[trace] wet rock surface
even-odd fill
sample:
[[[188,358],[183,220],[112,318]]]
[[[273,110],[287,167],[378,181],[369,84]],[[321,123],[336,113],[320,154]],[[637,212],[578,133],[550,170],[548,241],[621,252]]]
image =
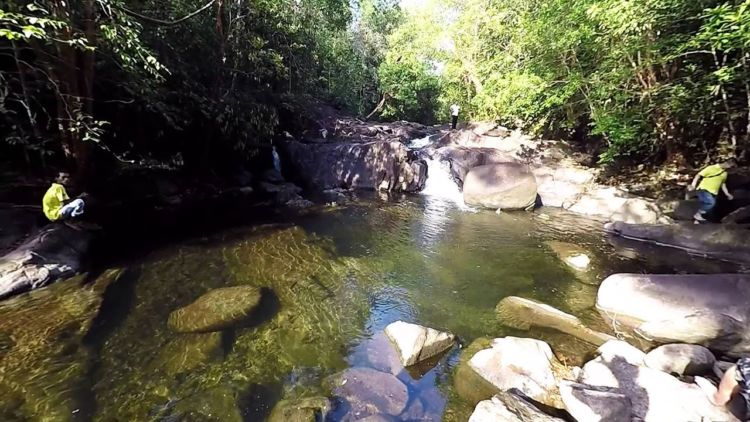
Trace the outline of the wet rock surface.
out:
[[[650,351],[644,358],[644,363],[647,367],[669,373],[680,375],[704,375],[711,372],[716,361],[715,356],[706,348],[702,346],[689,344],[669,344],[660,346],[655,349]]]
[[[518,390],[512,389],[506,392],[500,392],[491,399],[480,402],[476,407],[468,422],[562,422],[563,419],[550,416],[540,410],[526,397]]]
[[[409,401],[409,393],[405,384],[395,376],[368,368],[350,368],[336,375],[329,381],[332,385],[333,394],[344,399],[348,408],[347,415],[343,419],[351,418],[355,419],[378,414],[386,414],[394,416],[400,415],[406,408]]]

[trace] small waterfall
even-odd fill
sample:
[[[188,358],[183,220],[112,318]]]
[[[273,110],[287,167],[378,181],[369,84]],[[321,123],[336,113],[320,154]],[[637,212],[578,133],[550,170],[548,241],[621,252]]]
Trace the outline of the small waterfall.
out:
[[[272,152],[273,166],[276,171],[280,174],[281,174],[281,166],[280,159],[279,155],[275,146],[272,147]]]
[[[465,205],[462,192],[452,175],[449,162],[438,158],[424,157],[428,167],[428,175],[424,188],[421,193],[427,196],[441,199],[453,203],[463,210],[467,210],[472,209]]]

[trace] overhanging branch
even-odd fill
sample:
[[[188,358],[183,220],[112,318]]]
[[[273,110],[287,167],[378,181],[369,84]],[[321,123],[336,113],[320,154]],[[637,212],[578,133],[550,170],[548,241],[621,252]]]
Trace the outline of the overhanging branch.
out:
[[[214,4],[216,0],[211,0],[199,9],[179,19],[172,21],[167,21],[150,17],[128,9],[126,7],[117,5],[117,8],[121,10],[125,13],[133,17],[155,24],[163,26],[173,26],[181,23],[193,17],[206,10]]]

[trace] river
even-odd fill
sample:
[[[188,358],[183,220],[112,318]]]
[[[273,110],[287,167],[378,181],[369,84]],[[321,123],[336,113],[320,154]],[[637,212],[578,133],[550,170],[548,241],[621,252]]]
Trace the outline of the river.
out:
[[[629,243],[612,245],[600,229],[602,223],[550,208],[528,213],[501,213],[467,210],[440,196],[409,196],[388,200],[362,193],[346,205],[319,208],[293,215],[280,214],[225,230],[204,233],[160,247],[125,263],[121,277],[108,287],[99,313],[95,298],[73,280],[0,303],[0,386],[3,392],[0,419],[8,421],[35,420],[117,421],[166,420],[264,420],[278,400],[327,395],[326,377],[350,367],[367,367],[392,373],[408,386],[412,416],[428,420],[465,421],[473,408],[456,394],[453,374],[462,348],[454,348],[433,367],[407,372],[394,361],[392,348],[381,332],[392,321],[403,320],[456,333],[464,347],[477,338],[527,334],[548,341],[559,355],[574,365],[591,347],[572,338],[543,329],[526,334],[503,326],[495,317],[495,305],[510,294],[539,300],[578,316],[594,326],[601,323],[593,309],[598,281],[615,272],[705,272],[731,270],[731,266],[688,256],[679,251],[635,248]],[[166,323],[171,311],[188,304],[212,288],[247,284],[266,288],[260,310],[243,326],[217,334],[188,335],[171,332]],[[555,242],[569,242],[588,250],[592,263],[589,272],[577,273],[564,264],[553,249]],[[350,420],[345,404],[333,408],[329,420]]]

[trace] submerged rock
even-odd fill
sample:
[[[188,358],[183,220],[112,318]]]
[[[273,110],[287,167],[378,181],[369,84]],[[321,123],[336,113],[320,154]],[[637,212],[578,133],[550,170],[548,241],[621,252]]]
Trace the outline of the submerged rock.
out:
[[[154,363],[154,370],[164,370],[166,374],[171,376],[191,371],[209,362],[217,360],[223,356],[222,332],[213,332],[211,333],[184,334],[178,337],[168,343],[160,352]]]
[[[526,330],[532,327],[552,328],[598,346],[610,340],[615,340],[612,336],[592,330],[584,325],[581,320],[574,316],[561,311],[548,305],[523,298],[513,296],[509,296],[500,301],[495,309],[499,321],[511,327]]]
[[[43,287],[61,279],[72,276],[81,271],[83,260],[88,251],[91,238],[91,234],[82,230],[76,230],[63,223],[53,223],[43,228],[15,249],[0,258],[0,299],[21,293],[26,291]]]
[[[619,222],[605,224],[605,230],[609,233],[630,239],[654,243],[661,245],[682,249],[688,252],[725,260],[743,263],[750,263],[750,244],[747,240],[750,231],[741,226],[733,225],[709,224],[628,224]]]
[[[504,163],[480,166],[472,168],[468,173],[463,185],[463,197],[466,204],[474,206],[480,206],[486,208],[507,210],[524,209],[534,206],[537,195],[537,185],[534,175],[528,167],[520,163]]]
[[[276,404],[268,418],[268,422],[314,422],[324,420],[326,415],[331,407],[329,399],[322,397],[312,397],[293,400],[283,400]]]
[[[585,272],[590,269],[591,259],[587,250],[577,245],[568,242],[552,241],[548,241],[544,243],[550,247],[567,266],[577,272]]]
[[[474,411],[470,417],[468,422],[563,422],[563,419],[550,416],[543,412],[533,404],[521,393],[514,389],[505,392],[501,392],[490,399],[478,403]]]
[[[529,397],[547,404],[555,403],[554,395],[557,389],[557,380],[553,371],[553,364],[559,365],[549,345],[541,341],[527,338],[505,337],[492,340],[490,348],[479,351],[469,360],[469,366],[478,374],[501,391],[516,388]]]
[[[177,332],[205,332],[218,331],[233,326],[249,317],[260,302],[261,296],[261,289],[250,286],[234,286],[211,290],[189,305],[174,311],[169,316],[168,325]]]
[[[577,422],[632,422],[632,405],[630,399],[618,389],[606,387],[598,387],[566,381],[560,381],[560,394],[566,409]]]
[[[646,354],[644,362],[647,367],[672,374],[685,375],[703,375],[711,372],[716,361],[715,356],[706,348],[702,346],[690,344],[669,344],[660,346]]]
[[[475,371],[469,364],[471,358],[480,351],[491,347],[492,340],[488,338],[479,338],[463,349],[454,377],[454,387],[459,396],[466,401],[474,405],[483,400],[488,400],[501,390]]]
[[[404,366],[409,366],[430,358],[439,354],[453,346],[455,342],[455,335],[414,324],[407,323],[402,321],[397,321],[388,325],[385,330],[386,334],[398,350],[401,361]]]
[[[221,386],[208,389],[178,402],[172,411],[171,416],[181,418],[178,420],[183,420],[213,422],[243,422],[244,420],[241,412],[237,405],[237,395],[235,391],[228,387]]]
[[[334,376],[329,380],[333,385],[332,390],[335,395],[344,398],[350,406],[349,413],[355,418],[363,417],[380,413],[396,416],[403,412],[409,402],[409,394],[406,385],[393,375],[367,368],[350,368]]]
[[[621,328],[628,328],[641,335],[659,342],[681,342],[702,345],[735,356],[750,352],[750,303],[747,299],[750,295],[750,275],[736,274],[680,275],[615,274],[604,280],[600,287],[597,299],[597,308],[604,319]]]

